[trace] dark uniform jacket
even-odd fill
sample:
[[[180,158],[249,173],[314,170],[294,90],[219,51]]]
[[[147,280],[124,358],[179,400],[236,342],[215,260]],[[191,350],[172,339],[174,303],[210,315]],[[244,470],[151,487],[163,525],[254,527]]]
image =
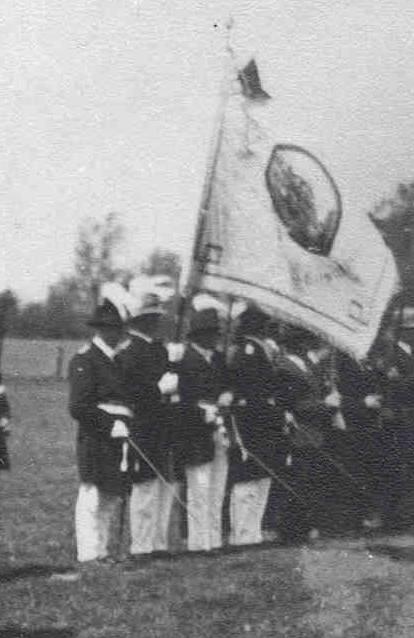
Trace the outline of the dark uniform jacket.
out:
[[[338,389],[342,397],[342,406],[345,419],[348,429],[357,433],[362,427],[371,431],[379,429],[378,410],[366,406],[365,399],[368,395],[377,394],[381,395],[383,390],[382,377],[373,367],[363,364],[359,364],[346,355],[341,355],[338,359]]]
[[[302,498],[302,502],[293,499],[287,506],[285,524],[292,535],[306,533],[313,527],[329,528],[337,496],[338,471],[335,465],[329,460],[334,458],[334,437],[335,431],[332,425],[335,409],[328,407],[325,403],[325,397],[331,390],[328,381],[324,362],[313,362],[308,355],[298,356],[288,356],[280,364],[280,373],[285,379],[287,409],[292,415],[294,420],[289,426],[289,436],[292,446],[290,452],[291,462],[286,480]]]
[[[279,362],[279,374],[284,379],[285,401],[287,409],[293,414],[297,422],[298,430],[292,429],[292,438],[296,448],[308,449],[321,447],[329,434],[334,410],[326,406],[325,397],[329,391],[326,386],[323,366],[312,362],[307,356],[300,357],[294,356],[285,358]]]
[[[414,359],[412,355],[404,349],[404,345],[400,343],[396,345],[393,360],[389,361],[389,366],[387,372],[387,378],[385,386],[385,400],[386,406],[400,420],[412,423],[414,407]],[[393,371],[394,375],[390,376]]]
[[[193,466],[199,465],[212,461],[214,454],[214,443],[213,436],[216,425],[206,422],[203,410],[199,406],[200,402],[215,404],[220,394],[229,388],[229,380],[223,355],[215,350],[210,363],[191,343],[186,349],[182,360],[178,368],[179,378],[179,392],[181,403],[182,424],[181,429],[182,451],[182,461],[184,465]]]
[[[7,435],[0,427],[0,470],[5,470],[10,469],[10,461],[7,446]],[[5,388],[3,384],[0,375],[0,418],[10,418],[10,408]]]
[[[165,475],[167,452],[166,423],[164,407],[162,403],[162,398],[158,383],[168,368],[168,352],[162,343],[146,339],[136,334],[131,334],[130,345],[120,353],[119,358],[123,373],[123,378],[128,398],[134,407],[135,422],[132,434],[133,439],[146,456],[162,475]],[[136,459],[139,465],[139,470],[133,473],[134,483],[153,479],[156,475],[153,469],[136,453]]]
[[[244,447],[260,460],[262,465],[252,457],[243,461],[240,449],[232,452],[231,475],[233,481],[248,481],[269,476],[268,472],[263,465],[273,470],[284,466],[287,452],[286,440],[283,434],[284,412],[287,407],[285,382],[278,372],[278,368],[271,359],[264,343],[254,337],[246,337],[235,351],[231,364],[232,380],[235,392],[235,415],[237,427]]]
[[[381,410],[375,408],[367,407],[365,399],[369,395],[378,395],[383,396],[385,387],[385,376],[373,367],[367,364],[359,364],[342,354],[338,361],[338,376],[339,380],[338,389],[342,396],[342,409],[347,427],[341,461],[355,478],[359,485],[365,489],[366,497],[366,509],[382,499],[383,485],[386,473],[386,452],[388,445],[393,443],[389,437],[390,431],[385,428],[381,417]]]
[[[122,450],[122,439],[113,439],[110,435],[114,422],[118,418],[125,422],[128,428],[131,419],[122,414],[118,416],[111,414],[97,406],[118,406],[120,412],[126,412],[129,407],[128,398],[123,387],[121,370],[117,361],[110,358],[93,342],[81,350],[71,361],[69,371],[70,389],[69,408],[71,416],[78,421],[77,454],[80,481],[96,485],[103,491],[114,494],[121,494],[125,486],[126,477],[125,472],[121,472]]]
[[[414,519],[414,502],[413,498],[414,488],[414,360],[412,355],[405,345],[400,342],[396,346],[393,358],[389,363],[384,394],[384,403],[380,413],[383,427],[388,434],[388,445],[385,454],[388,478],[387,492],[391,492],[394,506],[389,508],[389,518],[392,518],[397,525],[407,525],[411,526]],[[391,468],[394,468],[393,482],[389,478]]]

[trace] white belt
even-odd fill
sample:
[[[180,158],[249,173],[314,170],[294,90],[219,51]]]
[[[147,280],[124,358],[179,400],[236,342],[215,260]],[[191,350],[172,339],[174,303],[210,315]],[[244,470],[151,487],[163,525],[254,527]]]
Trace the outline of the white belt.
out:
[[[264,400],[267,405],[274,406],[272,407],[276,406],[276,402],[274,398],[272,397],[270,397]],[[237,401],[238,406],[243,407],[247,406],[250,403],[245,399],[241,399]]]
[[[133,414],[131,410],[125,406],[109,403],[100,403],[97,407],[102,410],[108,414],[115,416],[133,417]]]

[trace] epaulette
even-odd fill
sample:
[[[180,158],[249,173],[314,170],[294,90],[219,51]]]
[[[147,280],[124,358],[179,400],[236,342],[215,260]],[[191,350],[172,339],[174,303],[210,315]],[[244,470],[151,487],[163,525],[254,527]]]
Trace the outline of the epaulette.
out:
[[[87,353],[90,349],[91,348],[91,344],[87,343],[81,346],[77,352],[77,354],[78,354],[82,355]]]

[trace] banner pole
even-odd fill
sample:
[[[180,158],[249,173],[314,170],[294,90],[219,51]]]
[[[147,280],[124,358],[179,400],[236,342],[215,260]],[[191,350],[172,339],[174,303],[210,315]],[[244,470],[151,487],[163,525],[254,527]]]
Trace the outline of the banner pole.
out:
[[[231,76],[235,75],[233,53],[230,43],[231,30],[234,22],[230,19],[227,25],[226,50],[225,68],[221,85],[218,108],[214,119],[213,132],[208,155],[204,180],[198,212],[187,279],[184,288],[184,292],[177,320],[177,334],[178,340],[183,338],[185,319],[189,304],[197,288],[197,284],[203,265],[203,257],[200,253],[200,247],[212,192],[212,185],[221,145],[225,112],[230,93]]]

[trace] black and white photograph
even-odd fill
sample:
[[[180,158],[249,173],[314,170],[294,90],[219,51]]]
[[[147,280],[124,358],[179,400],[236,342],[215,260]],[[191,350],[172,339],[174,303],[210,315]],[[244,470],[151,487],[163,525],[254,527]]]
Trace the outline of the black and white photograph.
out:
[[[2,232],[0,268],[0,638],[414,638],[414,6],[411,0],[193,0],[3,0],[0,15],[0,221]]]

